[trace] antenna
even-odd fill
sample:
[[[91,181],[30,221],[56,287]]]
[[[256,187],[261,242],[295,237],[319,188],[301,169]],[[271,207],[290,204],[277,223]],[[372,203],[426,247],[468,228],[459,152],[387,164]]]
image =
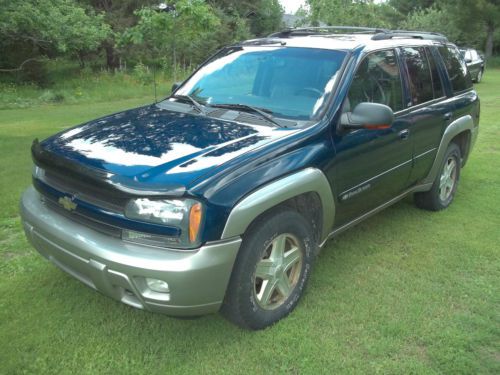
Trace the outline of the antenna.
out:
[[[154,102],[156,105],[157,101],[157,95],[156,78],[156,67],[154,63],[153,64],[153,77],[154,95]]]

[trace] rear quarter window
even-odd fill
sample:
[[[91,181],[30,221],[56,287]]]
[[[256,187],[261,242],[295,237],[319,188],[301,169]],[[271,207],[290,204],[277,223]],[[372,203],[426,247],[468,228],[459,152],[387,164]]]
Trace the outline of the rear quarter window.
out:
[[[442,58],[446,68],[451,82],[452,88],[454,93],[460,92],[468,89],[472,87],[472,82],[465,63],[460,53],[456,47],[448,46],[444,46],[442,47],[438,47],[438,51]]]

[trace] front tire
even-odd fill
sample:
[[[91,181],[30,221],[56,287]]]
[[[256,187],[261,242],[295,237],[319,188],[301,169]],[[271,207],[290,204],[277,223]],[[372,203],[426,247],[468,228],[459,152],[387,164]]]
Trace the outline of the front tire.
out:
[[[437,176],[430,191],[419,193],[415,193],[414,197],[417,207],[428,210],[435,211],[441,210],[447,208],[453,201],[459,181],[461,164],[461,154],[460,149],[457,144],[451,143],[448,147],[438,175]]]
[[[282,208],[265,215],[260,218],[252,225],[244,236],[244,240],[235,264],[221,312],[227,319],[241,327],[254,330],[262,329],[275,323],[290,313],[296,306],[303,292],[311,271],[315,252],[315,243],[310,223],[300,213],[288,208]]]

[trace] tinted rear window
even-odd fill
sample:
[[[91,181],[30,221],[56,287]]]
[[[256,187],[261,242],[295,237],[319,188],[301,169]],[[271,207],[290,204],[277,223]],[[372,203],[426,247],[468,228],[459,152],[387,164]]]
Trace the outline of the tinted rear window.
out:
[[[454,93],[459,92],[468,89],[472,87],[472,82],[469,74],[468,73],[466,65],[457,48],[449,46],[444,47],[439,47],[438,50],[444,61],[452,86]]]
[[[441,80],[434,57],[429,49],[426,48],[427,56],[428,58],[431,71],[434,93],[434,98],[439,98],[444,96],[444,93],[442,84]]]
[[[410,47],[401,48],[407,68],[409,76],[409,82],[412,101],[412,105],[417,105],[434,99],[432,80],[428,60],[424,48]]]

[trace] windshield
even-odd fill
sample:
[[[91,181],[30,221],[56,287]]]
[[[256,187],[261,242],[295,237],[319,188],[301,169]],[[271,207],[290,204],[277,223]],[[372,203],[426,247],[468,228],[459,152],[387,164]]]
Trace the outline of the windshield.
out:
[[[268,111],[274,116],[300,120],[310,120],[321,110],[333,90],[339,70],[345,57],[346,52],[321,49],[253,46],[251,47],[234,47],[225,49],[204,65],[177,91],[175,95],[189,95],[199,102],[209,105],[226,104],[242,104]]]

